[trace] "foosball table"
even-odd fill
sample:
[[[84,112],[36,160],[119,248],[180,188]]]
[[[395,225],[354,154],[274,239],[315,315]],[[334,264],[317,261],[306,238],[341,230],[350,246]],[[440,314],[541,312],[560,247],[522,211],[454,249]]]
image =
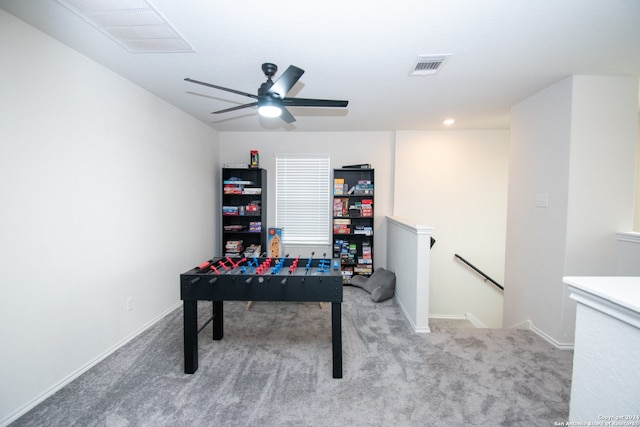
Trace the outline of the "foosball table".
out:
[[[343,298],[343,289],[341,271],[336,267],[333,260],[325,258],[313,258],[313,254],[308,258],[236,258],[218,258],[207,261],[180,275],[181,296],[184,312],[184,349],[185,373],[192,374],[198,369],[198,333],[211,321],[213,329],[213,340],[221,340],[223,336],[223,301],[279,301],[331,303],[331,316],[333,367],[333,378],[342,378],[342,356],[341,305]],[[212,317],[199,328],[197,301],[212,301]]]

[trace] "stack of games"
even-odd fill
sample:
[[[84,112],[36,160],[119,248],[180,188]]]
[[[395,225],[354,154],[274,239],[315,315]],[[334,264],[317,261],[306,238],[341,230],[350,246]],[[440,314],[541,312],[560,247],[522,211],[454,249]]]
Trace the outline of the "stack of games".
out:
[[[247,258],[256,258],[260,257],[261,251],[261,245],[258,245],[252,244],[245,250],[244,255]]]
[[[351,220],[349,219],[334,219],[333,222],[333,233],[336,234],[350,234],[351,232]]]
[[[241,254],[244,248],[243,245],[243,241],[241,240],[228,240],[225,245],[225,256],[230,257],[240,257]]]

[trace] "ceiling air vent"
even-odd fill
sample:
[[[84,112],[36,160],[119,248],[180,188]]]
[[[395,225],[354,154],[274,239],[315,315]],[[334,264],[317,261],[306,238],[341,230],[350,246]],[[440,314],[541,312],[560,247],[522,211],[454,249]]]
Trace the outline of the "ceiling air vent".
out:
[[[420,55],[417,60],[410,74],[412,76],[418,76],[435,74],[439,70],[450,55],[451,54],[443,54],[439,55]]]

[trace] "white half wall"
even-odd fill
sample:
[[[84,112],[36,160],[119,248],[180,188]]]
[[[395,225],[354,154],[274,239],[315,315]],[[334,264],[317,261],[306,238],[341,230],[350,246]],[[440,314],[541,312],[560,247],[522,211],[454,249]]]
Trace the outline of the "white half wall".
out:
[[[387,242],[388,250],[387,269],[395,274],[396,278],[395,299],[416,333],[430,333],[429,320],[430,241],[433,229],[423,225],[411,223],[404,218],[396,217],[387,217],[387,223],[388,237]]]
[[[13,420],[179,304],[179,274],[211,256],[217,230],[213,230],[214,173],[217,169],[217,132],[119,76],[0,10],[0,121],[0,193],[2,197],[0,228],[0,335],[2,342],[0,373],[0,425]]]
[[[404,217],[412,222],[433,227],[433,237],[437,240],[431,251],[429,312],[432,317],[465,317],[469,314],[488,327],[502,327],[503,292],[456,259],[453,254],[459,254],[499,283],[504,283],[505,232],[507,197],[508,151],[509,131],[396,131],[394,199],[394,216]]]
[[[569,416],[574,425],[638,425],[640,394],[640,371],[638,367],[637,356],[640,352],[640,277],[565,277],[564,282],[568,285],[571,292],[570,297],[577,302],[576,328]]]
[[[329,153],[332,168],[339,168],[345,165],[368,163],[375,169],[374,222],[374,266],[384,268],[386,264],[386,227],[384,218],[392,213],[394,136],[393,132],[312,132],[292,133],[271,131],[273,132],[220,132],[220,159],[221,165],[225,163],[249,163],[250,150],[259,150],[261,167],[267,170],[268,191],[267,226],[273,228],[275,217],[275,153]],[[313,251],[317,254],[332,253],[332,245],[325,247],[286,247],[285,252],[298,255],[307,256]]]

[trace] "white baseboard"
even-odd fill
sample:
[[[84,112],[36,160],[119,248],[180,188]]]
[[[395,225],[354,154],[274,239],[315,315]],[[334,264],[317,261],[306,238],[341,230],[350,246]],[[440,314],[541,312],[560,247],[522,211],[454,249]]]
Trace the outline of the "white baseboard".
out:
[[[50,387],[30,402],[10,414],[0,421],[0,426],[4,427],[15,421],[42,402],[67,385],[132,340],[152,326],[173,311],[182,305],[182,301],[180,301],[168,309],[148,322],[113,346],[89,362]]]
[[[478,319],[472,314],[470,313],[466,313],[465,315],[467,320],[473,325],[477,328],[489,328],[489,327]]]
[[[563,343],[556,340],[545,333],[541,330],[536,327],[532,323],[531,330],[538,335],[559,349],[564,350],[574,350],[574,343]]]
[[[433,314],[429,315],[430,320],[431,319],[435,319],[456,320],[465,320],[468,318],[464,315],[460,314],[461,315],[451,314]]]
[[[466,320],[470,322],[474,327],[479,328],[490,328],[471,313],[466,313],[464,314],[433,314],[428,317],[434,319],[457,320]]]
[[[431,331],[428,325],[425,327],[418,327],[415,323],[415,322],[411,317],[408,312],[403,305],[401,300],[397,298],[398,297],[394,295],[394,299],[397,303],[405,317],[411,326],[413,330],[417,333],[430,333]]]
[[[509,327],[509,329],[517,329],[530,330],[551,344],[555,347],[562,350],[574,350],[574,343],[563,343],[556,340],[538,328],[529,320],[525,320]]]
[[[529,330],[533,332],[555,347],[562,350],[574,350],[574,343],[564,343],[556,340],[538,328],[529,320],[525,320],[506,328],[509,329],[514,329]],[[477,328],[490,328],[470,313],[465,313],[465,315],[435,314],[429,316],[430,318],[437,319],[468,320],[471,324]]]

